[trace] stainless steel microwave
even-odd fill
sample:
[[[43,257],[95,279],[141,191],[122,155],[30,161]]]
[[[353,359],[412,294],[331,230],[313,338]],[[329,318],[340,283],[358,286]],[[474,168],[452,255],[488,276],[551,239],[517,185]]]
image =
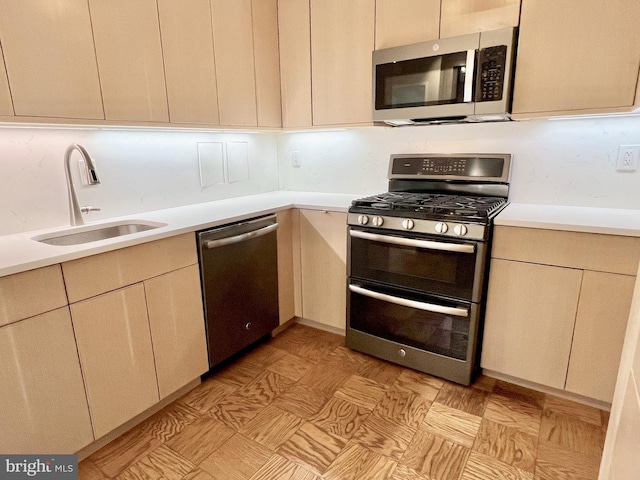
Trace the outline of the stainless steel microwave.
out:
[[[405,125],[418,123],[471,122],[509,120],[511,110],[513,75],[515,55],[516,27],[497,30],[373,51],[373,120],[385,122],[391,125]]]

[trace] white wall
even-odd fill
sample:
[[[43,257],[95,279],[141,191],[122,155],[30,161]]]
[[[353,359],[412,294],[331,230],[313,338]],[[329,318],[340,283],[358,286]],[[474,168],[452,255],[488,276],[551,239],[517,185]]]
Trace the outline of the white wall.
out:
[[[70,224],[63,160],[67,146],[73,143],[81,143],[95,160],[101,184],[93,186],[78,186],[79,204],[100,207],[101,211],[84,217],[89,221],[177,206],[276,190],[278,186],[276,139],[275,134],[247,133],[219,133],[149,130],[89,129],[57,129],[0,127],[0,235]],[[201,187],[197,147],[197,142],[237,142],[247,141],[249,180]],[[72,156],[75,173],[79,172],[77,160],[81,158],[76,151]]]
[[[72,129],[0,127],[0,235],[68,224],[68,207],[63,162],[64,152],[70,143],[82,143],[96,160],[101,184],[96,186],[80,186],[78,192],[80,203],[99,207],[103,210],[85,217],[90,221],[182,205],[282,189],[293,190],[361,194],[379,193],[387,190],[388,155],[394,153],[455,152],[513,153],[514,157],[510,200],[516,202],[640,209],[640,172],[616,173],[615,166],[619,144],[640,144],[640,117],[622,117],[613,119],[591,119],[409,127],[397,128],[367,127],[336,131],[296,133],[252,133],[106,129]],[[198,165],[197,142],[247,141],[249,153],[249,180],[201,188]],[[289,157],[292,151],[298,151],[301,167],[293,168]]]
[[[280,169],[280,189],[297,190],[371,194],[387,191],[387,173],[389,156],[393,153],[513,153],[510,200],[514,202],[640,209],[640,172],[618,174],[615,170],[619,144],[640,144],[640,116],[609,119],[543,120],[497,123],[398,127],[368,127],[337,131],[279,134],[278,139],[278,158]],[[291,151],[298,151],[302,167],[292,168],[290,157]]]

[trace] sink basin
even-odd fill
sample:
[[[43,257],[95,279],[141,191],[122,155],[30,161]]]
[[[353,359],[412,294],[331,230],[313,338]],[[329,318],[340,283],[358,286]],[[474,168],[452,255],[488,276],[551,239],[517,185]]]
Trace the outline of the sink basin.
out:
[[[90,226],[76,227],[58,232],[32,237],[32,240],[52,245],[61,246],[65,246],[83,244],[137,233],[165,226],[166,224],[158,222],[153,222],[137,220],[126,221]]]

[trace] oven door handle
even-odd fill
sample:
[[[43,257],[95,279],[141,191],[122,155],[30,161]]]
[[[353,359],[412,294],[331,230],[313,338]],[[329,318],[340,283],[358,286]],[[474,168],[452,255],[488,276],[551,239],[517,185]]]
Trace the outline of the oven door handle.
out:
[[[350,236],[362,239],[375,241],[397,245],[428,249],[462,253],[475,253],[475,245],[471,244],[462,244],[441,242],[406,238],[396,237],[384,235],[374,234],[358,230],[350,230]]]
[[[468,317],[469,313],[467,309],[463,308],[449,307],[406,299],[377,292],[366,289],[357,285],[350,284],[349,289],[350,291],[375,299],[398,305],[422,310],[437,313],[462,317]]]

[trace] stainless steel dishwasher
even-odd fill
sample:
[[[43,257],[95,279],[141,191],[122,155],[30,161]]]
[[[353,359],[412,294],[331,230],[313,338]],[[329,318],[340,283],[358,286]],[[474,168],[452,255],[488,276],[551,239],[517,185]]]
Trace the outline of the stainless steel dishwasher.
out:
[[[279,323],[276,231],[278,226],[275,215],[269,215],[197,232],[201,275],[210,369],[270,333]]]

